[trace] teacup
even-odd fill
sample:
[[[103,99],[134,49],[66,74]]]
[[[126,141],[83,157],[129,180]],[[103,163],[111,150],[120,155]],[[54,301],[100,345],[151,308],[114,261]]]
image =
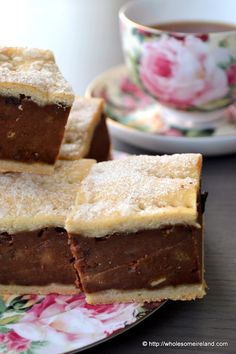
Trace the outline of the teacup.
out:
[[[124,5],[119,12],[121,35],[125,59],[129,72],[130,79],[155,98],[161,105],[163,112],[163,118],[173,125],[185,128],[211,128],[221,123],[224,110],[236,101],[236,23],[235,0],[220,1],[210,0],[198,0],[194,1],[184,0],[135,0]],[[174,25],[186,21],[194,23],[202,21],[212,27],[208,31],[204,29],[194,33],[188,28],[189,33],[173,30]]]

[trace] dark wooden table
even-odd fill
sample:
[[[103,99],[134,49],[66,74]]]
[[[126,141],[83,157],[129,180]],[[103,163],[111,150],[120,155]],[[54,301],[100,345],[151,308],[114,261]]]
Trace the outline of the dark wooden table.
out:
[[[204,299],[190,302],[168,302],[154,314],[130,330],[113,339],[86,351],[87,354],[121,354],[182,353],[186,354],[193,353],[229,353],[236,354],[236,155],[229,156],[205,158],[203,172],[203,188],[209,192],[206,208],[205,247],[205,276],[209,288],[207,295]],[[227,342],[228,346],[188,347],[183,349],[164,347],[143,346],[143,341],[150,342],[172,341],[185,342]],[[113,146],[117,149],[131,153],[141,154],[145,152],[114,140]]]

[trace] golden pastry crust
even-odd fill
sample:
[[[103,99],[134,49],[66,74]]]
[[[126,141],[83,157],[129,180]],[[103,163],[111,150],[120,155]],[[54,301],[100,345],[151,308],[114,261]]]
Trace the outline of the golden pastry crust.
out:
[[[205,288],[205,284],[189,284],[189,285],[167,286],[157,290],[149,290],[145,289],[135,290],[117,290],[113,289],[90,294],[86,293],[86,299],[87,303],[92,304],[107,304],[111,303],[132,302],[141,302],[139,303],[148,302],[168,300],[182,300],[184,301],[189,300],[193,300],[197,298],[202,298],[206,293]]]
[[[0,172],[19,172],[34,173],[38,174],[47,175],[53,174],[54,170],[54,165],[51,165],[43,163],[27,163],[14,161],[0,160]]]
[[[55,62],[54,56],[52,51],[33,48],[7,47],[0,47],[0,94],[4,96],[11,96],[18,97],[21,93],[32,98],[30,99],[40,105],[55,104],[59,103],[71,106],[73,102],[74,98],[73,92],[70,86],[60,72],[58,67]]]
[[[151,156],[132,156],[122,160],[111,161],[99,163],[93,166],[89,174],[82,183],[78,192],[75,205],[68,217],[66,227],[69,232],[90,237],[101,237],[118,232],[135,232],[141,229],[154,229],[166,224],[188,224],[199,226],[197,220],[197,196],[199,191],[202,156],[198,154],[175,154],[177,155]]]
[[[86,157],[89,152],[91,143],[95,129],[101,118],[103,111],[104,107],[104,103],[102,99],[98,98],[94,98],[76,97],[73,104],[71,109],[66,127],[64,138],[61,147],[59,155],[59,159],[66,160],[74,160]]]
[[[73,284],[71,285],[57,284],[53,283],[53,284],[43,286],[33,285],[35,286],[13,285],[4,285],[0,284],[0,294],[4,294],[13,295],[17,294],[20,295],[27,294],[31,294],[46,295],[51,293],[55,293],[63,295],[71,295],[80,293],[80,290],[76,288]]]
[[[56,164],[54,174],[49,176],[24,173],[6,173],[0,175],[0,232],[6,232],[10,234],[22,231],[29,231],[51,226],[60,227],[64,227],[66,217],[75,198],[77,190],[81,180],[86,176],[95,160],[89,160],[66,161],[58,161]]]

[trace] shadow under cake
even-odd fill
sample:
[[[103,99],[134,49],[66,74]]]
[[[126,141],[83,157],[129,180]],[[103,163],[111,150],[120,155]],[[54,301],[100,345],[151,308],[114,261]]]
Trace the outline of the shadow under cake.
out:
[[[68,236],[64,227],[66,218],[71,206],[74,202],[75,196],[80,182],[84,178],[95,161],[91,160],[80,160],[76,161],[57,161],[53,175],[46,176],[23,173],[8,173],[0,175],[0,198],[1,204],[0,217],[0,262],[1,266],[0,277],[0,293],[17,294],[31,293],[46,294],[52,292],[56,292],[60,294],[72,294],[79,291],[75,287],[75,274],[73,266],[73,258],[70,250]]]
[[[200,180],[202,157],[198,154],[183,154],[168,156],[135,156],[120,160],[101,163],[94,165],[80,186],[75,205],[67,218],[66,227],[71,240],[71,248],[75,261],[75,268],[77,272],[77,285],[85,292],[87,301],[92,304],[98,303],[159,301],[164,299],[181,300],[189,300],[203,297],[205,293],[205,284],[203,274],[203,244],[202,213],[200,199]]]
[[[72,90],[60,72],[57,66],[52,51],[26,48],[8,47],[0,47],[0,172],[28,172],[44,174],[49,174],[53,172],[55,162],[57,158],[63,137],[66,123],[74,98]]]

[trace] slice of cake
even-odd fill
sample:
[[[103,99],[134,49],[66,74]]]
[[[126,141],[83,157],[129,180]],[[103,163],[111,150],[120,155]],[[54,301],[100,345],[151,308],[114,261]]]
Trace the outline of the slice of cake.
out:
[[[0,47],[0,172],[31,172],[43,174],[49,174],[53,172],[54,165],[57,158],[63,137],[66,123],[74,98],[72,90],[61,74],[55,62],[54,56],[51,51],[37,49]]]
[[[91,158],[97,160],[98,162],[108,160],[110,156],[110,141],[104,111],[104,103],[102,99],[94,98],[76,97],[71,110],[68,120],[62,145],[60,151],[59,158],[65,160],[73,160],[83,158]]]
[[[76,193],[80,182],[86,175],[94,162],[93,160],[80,160],[78,161],[57,161],[54,175],[46,176],[23,173],[6,173],[0,175],[0,276],[0,293],[19,294],[32,293],[44,294],[52,292],[63,294],[70,294],[75,292],[75,274],[73,266],[73,260],[68,243],[68,237],[64,227],[66,217],[75,199]]]
[[[189,300],[203,297],[205,293],[205,288],[203,276],[203,260],[202,219],[200,185],[202,158],[200,154],[182,154],[169,156],[134,156],[121,160],[104,162],[94,165],[87,176],[80,185],[75,205],[66,222],[66,228],[70,236],[77,274],[77,284],[85,292],[87,301],[92,304],[100,303],[157,301],[165,299],[180,300]]]

